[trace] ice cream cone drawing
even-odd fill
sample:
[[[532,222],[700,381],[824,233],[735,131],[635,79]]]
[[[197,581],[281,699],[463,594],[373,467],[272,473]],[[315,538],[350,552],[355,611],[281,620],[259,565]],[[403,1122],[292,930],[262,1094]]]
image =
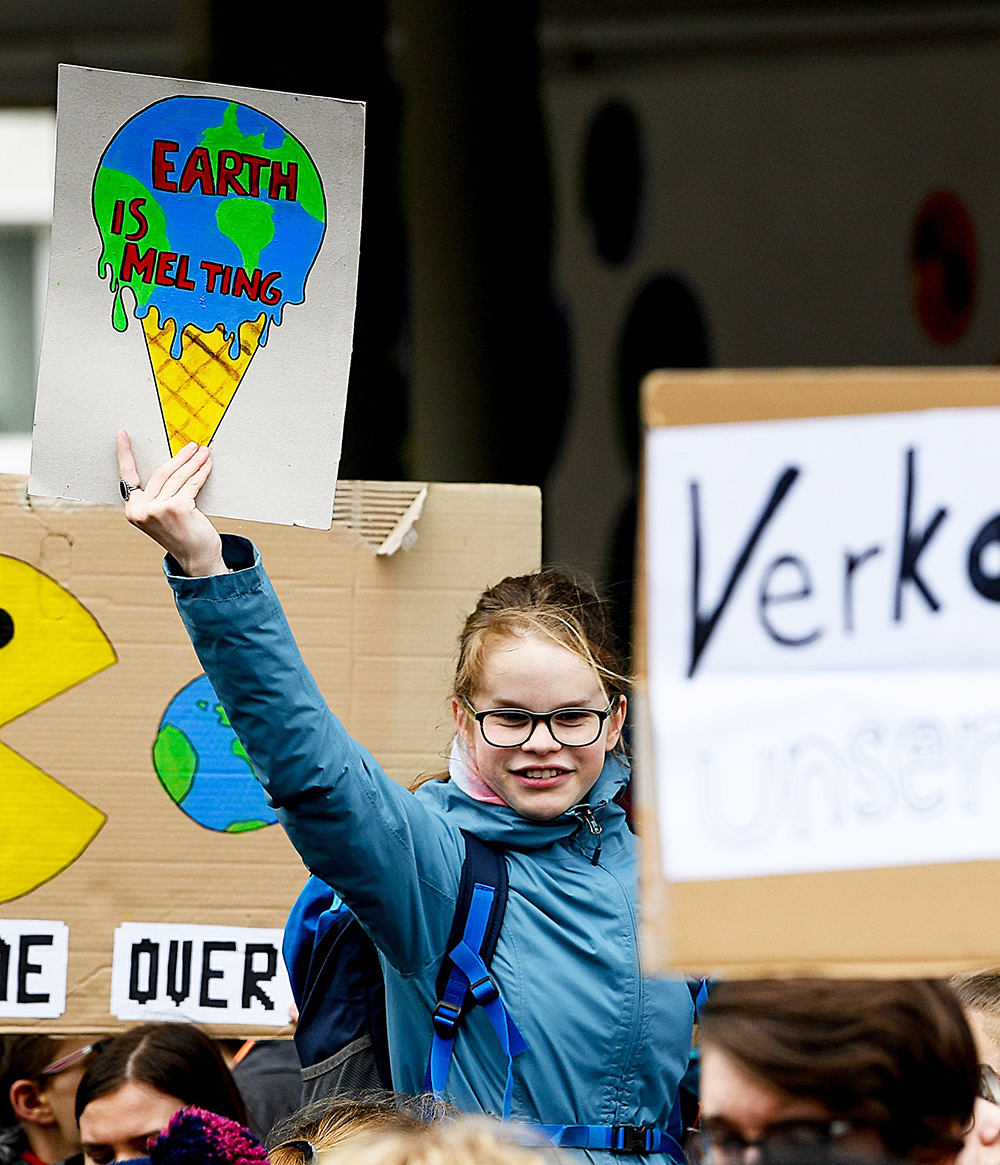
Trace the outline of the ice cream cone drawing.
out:
[[[284,305],[304,303],[306,282],[325,234],[326,208],[321,178],[306,148],[270,116],[242,104],[218,98],[175,96],[152,104],[122,125],[103,154],[93,182],[93,211],[103,244],[97,272],[113,292],[112,325],[120,332],[127,330],[130,313],[141,322],[170,451],[175,453],[189,442],[210,443],[259,348],[266,345],[271,325],[281,325]]]
[[[76,598],[55,581],[26,562],[0,554],[0,728],[116,662],[115,652],[96,620]],[[80,856],[106,821],[105,814],[13,750],[0,743],[0,904],[28,893],[66,868]]]
[[[221,325],[207,333],[190,324],[183,333],[181,355],[177,358],[171,355],[177,322],[168,319],[162,327],[157,309],[154,305],[141,320],[171,452],[175,453],[190,441],[205,445],[209,443],[234,396],[244,373],[259,345],[266,320],[263,312],[256,320],[243,322],[239,327],[239,355],[233,360]]]

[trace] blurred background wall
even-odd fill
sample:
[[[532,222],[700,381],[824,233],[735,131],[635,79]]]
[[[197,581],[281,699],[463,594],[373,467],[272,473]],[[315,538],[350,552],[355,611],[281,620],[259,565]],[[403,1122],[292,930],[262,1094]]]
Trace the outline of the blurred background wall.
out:
[[[546,554],[552,560],[588,571],[625,599],[630,585],[638,440],[637,384],[654,367],[995,363],[1000,352],[1000,191],[994,177],[1000,126],[1000,3],[617,0],[513,0],[501,9],[460,0],[371,0],[355,7],[292,6],[265,19],[234,0],[5,0],[0,7],[0,470],[26,471],[35,364],[44,294],[58,62],[364,99],[368,103],[365,201],[358,313],[341,476],[529,482],[544,486]]]

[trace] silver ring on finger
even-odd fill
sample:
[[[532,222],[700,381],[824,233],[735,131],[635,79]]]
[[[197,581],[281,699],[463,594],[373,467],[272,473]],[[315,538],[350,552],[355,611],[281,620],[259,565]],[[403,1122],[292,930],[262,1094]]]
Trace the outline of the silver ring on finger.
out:
[[[123,500],[127,503],[131,493],[141,488],[139,484],[133,485],[130,484],[123,479],[120,479],[119,486],[119,490]]]

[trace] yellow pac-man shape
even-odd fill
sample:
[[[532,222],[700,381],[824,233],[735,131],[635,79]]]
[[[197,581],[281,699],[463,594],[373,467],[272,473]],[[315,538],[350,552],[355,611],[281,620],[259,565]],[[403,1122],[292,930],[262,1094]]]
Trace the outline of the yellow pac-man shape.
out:
[[[38,569],[20,560],[0,554],[0,722],[2,726],[116,662],[116,653],[96,620],[72,594]],[[0,903],[32,891],[76,860],[105,823],[105,814],[10,749],[0,743]]]

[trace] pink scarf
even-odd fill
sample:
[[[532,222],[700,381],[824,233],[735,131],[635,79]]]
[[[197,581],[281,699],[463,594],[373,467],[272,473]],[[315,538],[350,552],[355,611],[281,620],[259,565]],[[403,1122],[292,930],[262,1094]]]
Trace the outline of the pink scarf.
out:
[[[488,786],[479,775],[478,768],[474,757],[470,755],[459,734],[455,735],[452,745],[449,760],[449,773],[451,778],[462,791],[475,800],[498,805],[508,804]]]

